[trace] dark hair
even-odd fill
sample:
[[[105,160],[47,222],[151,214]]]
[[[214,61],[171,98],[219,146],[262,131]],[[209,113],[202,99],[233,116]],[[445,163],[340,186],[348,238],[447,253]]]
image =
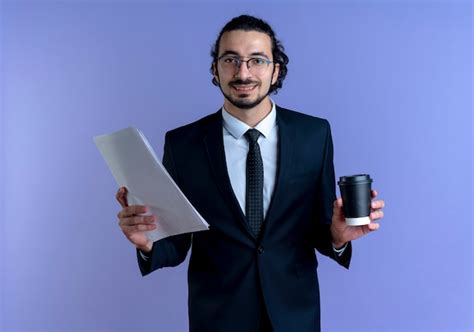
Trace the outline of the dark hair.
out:
[[[264,33],[270,37],[272,44],[272,55],[274,63],[278,63],[280,67],[279,70],[279,74],[276,82],[270,88],[269,93],[277,93],[277,90],[282,87],[283,80],[285,79],[287,72],[287,65],[289,61],[288,57],[284,52],[284,48],[281,42],[277,39],[273,30],[267,22],[255,17],[247,15],[240,15],[242,16],[235,17],[231,20],[222,28],[214,45],[211,50],[212,63],[210,70],[211,74],[213,74],[213,65],[217,66],[219,50],[219,45],[222,35],[226,32],[237,30],[252,31],[256,31]],[[220,85],[213,76],[212,83],[216,86]]]

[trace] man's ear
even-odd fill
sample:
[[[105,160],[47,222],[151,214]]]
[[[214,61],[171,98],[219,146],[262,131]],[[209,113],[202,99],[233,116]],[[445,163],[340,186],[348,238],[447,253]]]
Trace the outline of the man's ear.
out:
[[[276,63],[274,69],[272,76],[272,81],[271,85],[273,85],[277,82],[279,74],[280,64],[278,63]]]
[[[213,75],[216,81],[219,82],[219,77],[218,72],[215,61],[212,65],[212,67]]]

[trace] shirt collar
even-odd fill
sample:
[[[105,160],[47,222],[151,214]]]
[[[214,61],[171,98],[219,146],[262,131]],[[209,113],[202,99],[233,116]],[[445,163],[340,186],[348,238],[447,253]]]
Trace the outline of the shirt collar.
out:
[[[222,107],[223,124],[226,130],[230,132],[232,136],[236,139],[240,139],[251,127],[246,124],[232,115]],[[275,103],[271,99],[272,108],[269,114],[254,127],[256,129],[265,137],[268,137],[271,131],[276,125],[276,110]]]

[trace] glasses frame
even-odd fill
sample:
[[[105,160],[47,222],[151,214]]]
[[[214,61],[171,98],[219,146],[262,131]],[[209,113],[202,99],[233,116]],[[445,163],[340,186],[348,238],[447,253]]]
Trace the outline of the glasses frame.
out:
[[[236,72],[241,69],[240,68],[243,62],[247,63],[246,64],[247,70],[251,71],[251,66],[249,65],[249,61],[257,59],[262,60],[266,63],[267,67],[265,67],[265,70],[268,69],[269,65],[275,62],[270,60],[263,57],[251,57],[246,60],[243,58],[237,56],[233,56],[228,54],[225,54],[218,57],[218,63],[221,63],[221,59],[226,58],[230,58],[234,59],[238,61],[238,63],[234,71],[235,72]]]

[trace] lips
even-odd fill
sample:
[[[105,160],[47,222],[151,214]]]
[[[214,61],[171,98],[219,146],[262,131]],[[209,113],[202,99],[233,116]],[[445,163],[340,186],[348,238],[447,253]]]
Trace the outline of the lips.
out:
[[[241,92],[248,92],[253,90],[256,86],[257,85],[232,85],[232,86],[236,91]]]

